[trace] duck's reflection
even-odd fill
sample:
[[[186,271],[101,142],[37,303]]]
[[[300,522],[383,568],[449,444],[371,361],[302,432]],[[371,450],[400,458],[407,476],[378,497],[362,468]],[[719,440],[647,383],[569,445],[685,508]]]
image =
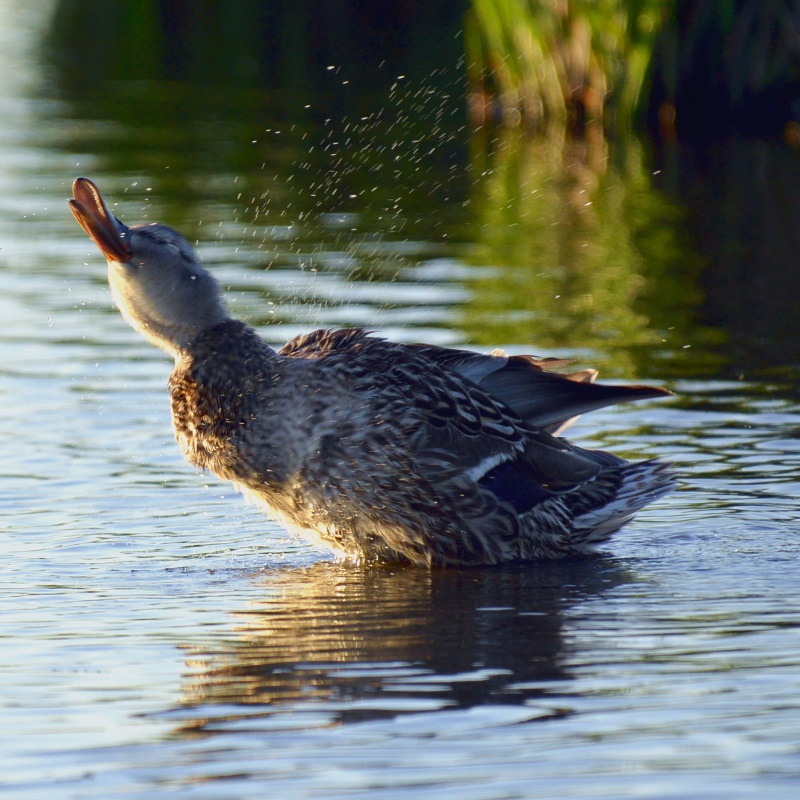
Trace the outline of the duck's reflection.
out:
[[[225,717],[291,711],[323,709],[337,723],[437,708],[520,703],[552,688],[552,682],[566,679],[564,634],[565,614],[631,578],[608,558],[566,564],[552,563],[509,569],[430,571],[407,568],[356,567],[350,564],[320,563],[305,569],[274,570],[256,578],[263,583],[263,599],[237,614],[236,637],[211,649],[187,648],[188,673],[185,680],[183,705],[197,711],[182,730],[204,728],[210,717],[221,721],[213,706]]]

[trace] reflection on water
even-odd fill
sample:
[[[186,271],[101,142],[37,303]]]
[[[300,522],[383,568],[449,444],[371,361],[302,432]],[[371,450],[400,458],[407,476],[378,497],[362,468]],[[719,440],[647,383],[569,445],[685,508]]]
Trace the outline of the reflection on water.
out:
[[[529,340],[543,347],[565,350],[577,348],[595,350],[610,358],[614,373],[641,377],[654,357],[672,360],[692,329],[693,341],[702,342],[701,332],[693,328],[701,296],[694,283],[701,262],[687,247],[684,235],[674,227],[679,212],[653,186],[641,144],[632,137],[612,147],[598,132],[579,140],[534,137],[512,130],[501,132],[486,160],[481,180],[475,182],[475,211],[481,224],[475,259],[504,267],[480,281],[474,297],[463,309],[471,339],[481,343]]]
[[[564,680],[563,613],[571,607],[631,579],[624,570],[605,558],[568,565],[536,565],[530,569],[447,571],[358,567],[324,562],[302,569],[270,571],[254,581],[254,590],[267,598],[235,614],[236,638],[220,644],[220,650],[189,649],[182,705],[194,709],[184,731],[220,731],[241,715],[290,715],[294,726],[303,727],[306,713],[313,727],[322,716],[329,724],[395,716],[400,713],[495,704],[519,704],[539,694],[530,684]],[[223,717],[203,718],[204,707],[240,708]]]
[[[704,293],[704,301],[697,311],[698,323],[724,333],[725,341],[718,370],[728,377],[757,377],[797,382],[797,367],[800,362],[800,339],[796,334],[796,299],[800,294],[800,272],[797,268],[800,234],[796,219],[800,218],[800,156],[797,150],[782,142],[753,139],[730,139],[716,144],[672,145],[659,154],[664,170],[656,179],[658,187],[687,206],[686,225],[706,261],[706,267],[698,276],[698,287]]]

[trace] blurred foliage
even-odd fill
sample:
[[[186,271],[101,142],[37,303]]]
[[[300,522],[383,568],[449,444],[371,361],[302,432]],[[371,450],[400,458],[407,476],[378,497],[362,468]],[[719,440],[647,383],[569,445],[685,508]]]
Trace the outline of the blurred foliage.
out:
[[[474,0],[466,21],[466,48],[473,118],[480,121],[501,119],[512,124],[523,121],[528,125],[557,122],[579,131],[587,122],[608,120],[627,127],[634,114],[666,4],[665,0]]]
[[[465,44],[470,85],[470,108],[474,121],[535,126],[557,122],[579,133],[587,122],[602,121],[609,128],[628,130],[633,118],[646,113],[651,128],[668,138],[678,129],[686,135],[717,136],[729,130],[775,133],[800,116],[800,0],[512,0],[473,0],[465,25]],[[800,133],[793,129],[789,133],[800,142]]]
[[[693,138],[725,135],[732,130],[750,133],[780,133],[786,125],[800,118],[800,0],[673,0],[672,8],[656,40],[652,63],[651,90],[647,98],[649,122],[652,128],[668,135],[674,131]],[[794,139],[799,140],[795,125]]]

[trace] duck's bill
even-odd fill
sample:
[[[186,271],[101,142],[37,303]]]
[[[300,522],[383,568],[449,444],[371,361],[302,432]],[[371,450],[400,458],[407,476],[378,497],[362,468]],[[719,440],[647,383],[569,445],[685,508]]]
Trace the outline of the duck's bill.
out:
[[[73,184],[73,199],[68,201],[72,212],[78,222],[109,261],[124,263],[130,260],[132,253],[127,240],[129,229],[111,213],[94,183],[86,178],[77,178]]]

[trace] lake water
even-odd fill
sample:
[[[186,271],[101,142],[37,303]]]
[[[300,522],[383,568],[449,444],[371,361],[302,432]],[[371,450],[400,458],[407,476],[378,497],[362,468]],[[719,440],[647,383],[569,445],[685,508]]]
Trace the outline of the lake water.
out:
[[[459,798],[787,798],[800,793],[800,576],[797,568],[800,503],[800,403],[798,369],[792,211],[800,206],[797,154],[780,143],[725,143],[710,152],[678,148],[653,160],[633,143],[622,158],[595,142],[554,156],[551,146],[511,136],[483,144],[456,123],[436,125],[446,104],[433,87],[398,87],[384,119],[288,122],[279,99],[227,119],[216,105],[163,119],[184,96],[173,86],[124,87],[92,102],[53,83],[40,44],[49,3],[3,4],[0,49],[0,282],[0,381],[2,613],[0,617],[0,792],[15,798]],[[316,326],[364,324],[399,339],[574,356],[617,378],[665,381],[677,398],[596,412],[576,423],[570,438],[635,458],[661,456],[675,463],[682,487],[639,515],[596,559],[495,570],[433,571],[341,565],[272,524],[227,487],[183,464],[171,435],[165,386],[171,364],[130,330],[110,305],[103,260],[72,219],[65,202],[76,174],[95,179],[127,222],[159,218],[185,230],[229,290],[235,308],[274,342]],[[136,95],[144,108],[136,126],[119,110]]]

